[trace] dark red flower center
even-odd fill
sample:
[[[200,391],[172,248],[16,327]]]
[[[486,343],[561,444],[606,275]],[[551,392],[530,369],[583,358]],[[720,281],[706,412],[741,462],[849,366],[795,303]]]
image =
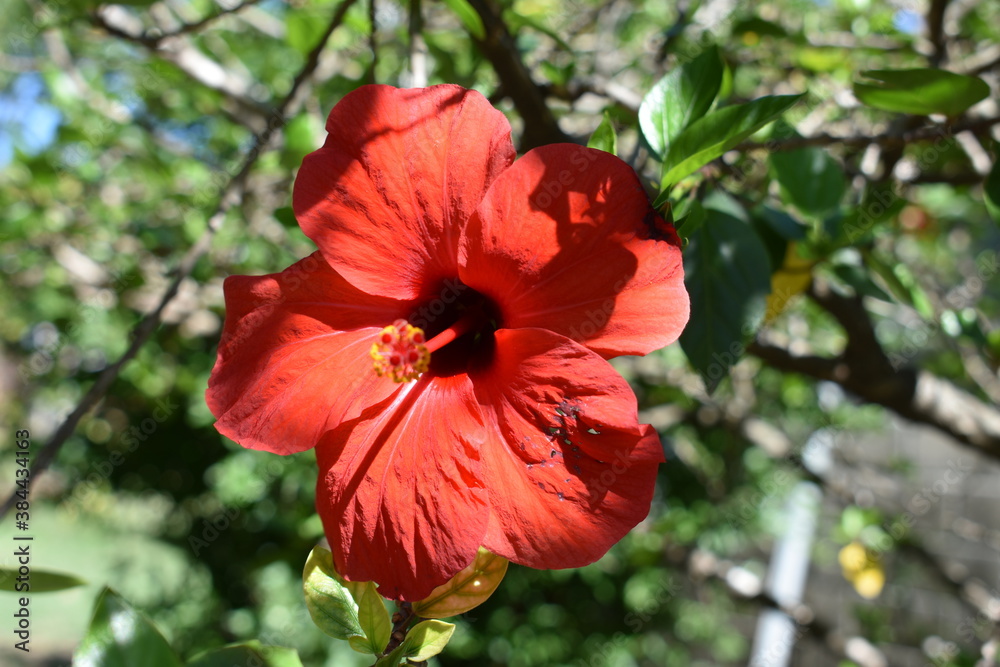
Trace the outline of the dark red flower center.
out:
[[[380,376],[386,375],[397,382],[406,382],[415,379],[429,370],[442,377],[468,371],[477,366],[490,363],[494,343],[493,334],[501,326],[498,309],[488,298],[457,281],[445,281],[439,296],[414,311],[410,320],[399,320],[381,331],[371,349],[375,371]]]

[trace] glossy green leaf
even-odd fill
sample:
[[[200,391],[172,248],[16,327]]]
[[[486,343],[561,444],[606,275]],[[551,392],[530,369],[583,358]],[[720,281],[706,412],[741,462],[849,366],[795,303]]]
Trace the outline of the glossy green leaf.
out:
[[[248,666],[253,665],[257,667],[302,667],[302,663],[296,650],[284,647],[262,645],[258,640],[252,640],[247,642],[229,645],[224,647],[203,652],[195,656],[186,663],[186,667],[219,667]]]
[[[416,662],[425,661],[441,652],[447,644],[454,632],[456,625],[438,620],[427,620],[419,623],[409,630],[401,646],[404,655],[409,661]]]
[[[351,647],[364,653],[379,654],[385,650],[391,636],[392,626],[389,614],[381,597],[378,593],[374,583],[369,582],[358,602],[358,615],[359,623],[364,632],[365,639],[355,637],[350,639]],[[364,651],[359,648],[362,642],[366,645]]]
[[[586,146],[607,152],[613,155],[617,155],[617,138],[609,116],[606,111],[602,121],[592,134]]]
[[[58,591],[84,585],[86,582],[74,576],[70,575],[45,571],[32,568],[30,574],[30,590],[18,591],[16,587],[18,583],[17,578],[20,576],[16,568],[0,568],[0,591],[16,593],[40,593]]]
[[[768,123],[776,119],[802,97],[802,95],[784,95],[763,97],[748,103],[726,107],[717,110],[695,121],[672,142],[663,163],[663,173],[661,187],[664,191],[689,174],[725,153]]]
[[[691,299],[691,318],[680,338],[682,348],[692,364],[701,374],[709,391],[713,391],[744,352],[746,340],[754,334],[764,314],[765,301],[770,289],[771,264],[768,255],[761,241],[749,225],[729,215],[713,209],[707,209],[704,223],[690,238],[684,254],[685,280]]]
[[[693,60],[676,67],[655,84],[643,100],[639,109],[639,123],[643,135],[654,154],[662,159],[672,142],[694,121],[706,113],[719,92],[723,74],[723,64],[717,48],[712,46]]]
[[[482,19],[476,11],[467,0],[444,0],[444,2],[459,19],[468,33],[478,40],[483,40],[486,36],[485,28]]]
[[[508,562],[505,558],[493,554],[481,546],[473,562],[454,576],[451,580],[434,589],[428,597],[411,605],[418,616],[425,618],[445,618],[464,613],[483,603],[498,587],[507,570]]]
[[[863,103],[869,106],[890,111],[921,115],[936,113],[952,116],[958,115],[989,95],[989,86],[979,77],[958,74],[938,69],[906,69],[902,70],[871,70],[862,72],[862,76],[871,79],[874,83],[858,82],[854,83],[854,94]]]
[[[336,572],[333,565],[331,551],[317,546],[309,555],[303,574],[303,584],[307,607],[314,622],[323,632],[334,638],[346,640],[352,637],[364,637],[365,633],[359,619],[358,603],[354,600],[361,598],[370,582],[346,582]]]
[[[984,184],[984,198],[988,211],[995,222],[1000,224],[1000,159],[996,159],[994,164]]]
[[[105,588],[97,599],[94,614],[87,632],[73,657],[73,667],[134,667],[139,664],[145,667],[181,667],[181,662],[159,631],[145,616],[112,590]]]
[[[809,147],[798,150],[772,153],[769,159],[772,173],[781,187],[782,199],[807,214],[819,217],[837,207],[842,199],[846,190],[847,183],[843,168],[840,163],[825,151],[817,147]]]

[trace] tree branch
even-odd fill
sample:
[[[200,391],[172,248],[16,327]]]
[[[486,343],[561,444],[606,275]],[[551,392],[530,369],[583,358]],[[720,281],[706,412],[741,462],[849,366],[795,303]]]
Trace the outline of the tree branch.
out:
[[[495,0],[468,0],[480,17],[485,29],[485,36],[482,40],[472,37],[478,48],[491,63],[499,78],[505,96],[510,97],[525,125],[519,150],[523,152],[535,147],[552,143],[571,142],[571,138],[562,131],[550,109],[546,105],[544,91],[533,80],[502,17]]]
[[[912,421],[931,425],[958,441],[1000,461],[1000,411],[957,386],[930,373],[910,367],[898,368],[891,363],[875,336],[874,329],[859,297],[846,297],[836,294],[823,284],[815,284],[809,296],[838,320],[849,338],[844,352],[837,358],[793,354],[786,349],[757,340],[748,346],[748,352],[780,370],[799,373],[818,379],[835,382],[848,391],[867,401],[881,405]]]
[[[224,222],[227,212],[241,201],[244,194],[248,175],[254,165],[267,148],[273,135],[283,126],[285,116],[298,106],[297,98],[306,81],[317,68],[320,56],[334,30],[342,23],[348,9],[357,0],[344,0],[337,8],[320,41],[308,56],[306,62],[295,78],[290,90],[271,116],[282,121],[268,123],[244,159],[239,170],[223,187],[218,198],[218,202],[205,230],[199,239],[184,255],[174,272],[174,278],[154,310],[143,318],[131,333],[132,341],[125,353],[116,361],[104,369],[73,411],[69,414],[35,458],[29,476],[34,479],[48,468],[63,444],[74,432],[79,422],[101,399],[119,375],[124,366],[133,359],[159,326],[164,310],[177,294],[181,284],[191,273],[197,261],[210,249],[213,238]],[[7,514],[17,497],[13,492],[0,508],[0,517]]]
[[[952,136],[963,131],[969,131],[979,135],[1000,123],[1000,116],[967,120],[953,125],[926,126],[904,132],[875,135],[838,136],[823,134],[807,137],[796,137],[784,140],[761,142],[745,142],[737,146],[735,150],[746,151],[764,149],[772,152],[794,150],[811,146],[825,146],[837,144],[846,146],[863,147],[872,144],[877,144],[883,147],[901,147],[914,142],[935,139],[945,136]]]

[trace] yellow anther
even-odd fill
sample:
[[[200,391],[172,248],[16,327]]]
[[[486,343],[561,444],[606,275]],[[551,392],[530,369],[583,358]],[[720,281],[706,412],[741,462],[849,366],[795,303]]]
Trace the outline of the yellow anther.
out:
[[[374,362],[374,370],[378,376],[388,376],[395,382],[400,383],[414,380],[429,369],[430,353],[425,344],[424,331],[409,324],[404,320],[397,320],[394,324],[386,327],[380,332],[376,341],[371,347],[370,354]]]

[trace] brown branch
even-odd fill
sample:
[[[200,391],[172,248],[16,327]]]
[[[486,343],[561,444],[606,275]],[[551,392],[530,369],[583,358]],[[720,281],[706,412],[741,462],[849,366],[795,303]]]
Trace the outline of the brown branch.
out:
[[[1000,461],[1000,411],[959,387],[928,372],[910,367],[897,367],[892,364],[876,338],[870,319],[859,298],[840,296],[821,284],[812,287],[810,296],[838,320],[849,338],[844,352],[837,358],[793,354],[786,349],[757,340],[748,346],[748,351],[779,370],[799,373],[818,379],[835,382],[848,391],[869,402],[881,405],[912,421],[933,426],[958,441]]]
[[[951,125],[926,126],[902,132],[877,135],[863,135],[841,136],[822,134],[809,137],[796,137],[788,139],[763,142],[745,142],[737,146],[736,150],[746,151],[764,149],[772,152],[792,150],[812,146],[827,146],[837,144],[847,146],[864,147],[874,143],[884,147],[902,147],[913,142],[930,140],[953,135],[963,131],[970,131],[978,136],[996,125],[1000,124],[1000,116],[967,120]]]
[[[523,152],[535,147],[552,143],[570,142],[571,138],[562,131],[551,111],[546,104],[544,92],[532,78],[501,15],[501,11],[495,0],[469,0],[469,4],[473,7],[483,22],[485,33],[483,40],[473,37],[477,46],[496,71],[504,94],[511,99],[524,124],[519,150]]]
[[[928,38],[931,43],[933,50],[929,58],[929,63],[932,68],[939,68],[947,57],[947,47],[945,39],[945,12],[950,0],[931,0],[928,9],[926,19]]]
[[[189,276],[198,260],[209,251],[215,234],[223,224],[227,212],[241,201],[244,194],[249,173],[261,155],[265,152],[272,137],[284,125],[284,119],[297,105],[296,99],[306,81],[317,68],[320,56],[334,30],[342,23],[347,11],[356,0],[344,0],[337,8],[320,41],[308,55],[306,62],[296,76],[289,91],[272,115],[281,122],[269,122],[246,156],[239,170],[223,187],[214,212],[200,238],[185,254],[174,271],[174,278],[160,300],[154,311],[145,316],[133,330],[131,336],[132,341],[125,353],[116,361],[104,369],[73,411],[64,420],[50,439],[39,451],[30,470],[30,477],[34,479],[47,469],[63,444],[74,432],[79,422],[103,397],[126,364],[133,359],[159,326],[163,312],[178,293],[181,283]],[[17,497],[13,492],[0,508],[0,517],[7,514]]]

